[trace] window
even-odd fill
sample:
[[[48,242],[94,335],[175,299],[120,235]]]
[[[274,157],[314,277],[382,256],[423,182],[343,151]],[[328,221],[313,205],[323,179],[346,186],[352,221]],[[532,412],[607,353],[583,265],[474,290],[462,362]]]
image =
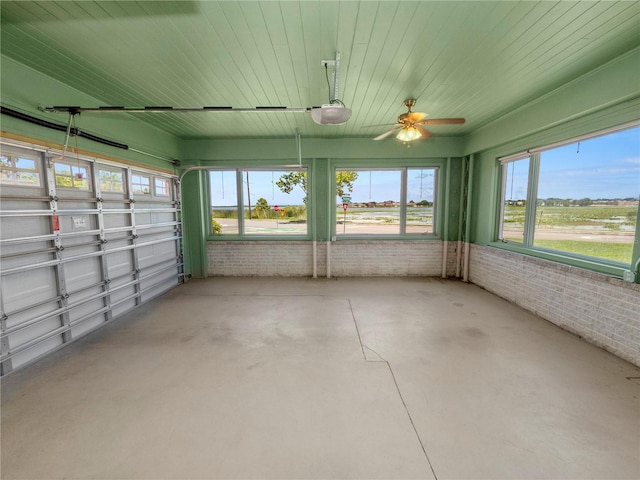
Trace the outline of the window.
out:
[[[131,183],[132,193],[137,194],[150,194],[150,178],[151,177],[133,173],[131,176]]]
[[[336,170],[336,218],[335,229],[336,235],[385,235],[434,234],[434,214],[437,179],[437,168],[418,168],[372,169],[361,169],[341,168]]]
[[[154,178],[155,192],[155,196],[170,196],[170,189],[169,180],[165,178]]]
[[[100,166],[98,176],[99,176],[100,190],[102,192],[111,192],[122,193],[125,191],[123,169],[117,168],[111,168],[103,166]]]
[[[212,234],[228,234],[235,235],[239,234],[237,183],[237,174],[236,170],[209,171],[209,183],[212,226]]]
[[[54,169],[56,186],[62,188],[66,188],[82,190],[90,190],[89,172],[90,166],[84,162],[71,163],[69,162],[58,161],[54,163]]]
[[[40,177],[39,168],[40,160],[33,158],[25,158],[25,156],[15,155],[9,152],[3,152],[0,156],[0,183],[7,184],[34,186],[40,186]]]
[[[303,167],[293,169],[230,169],[209,171],[209,179],[211,210],[211,230],[214,235],[266,236],[291,235],[306,235],[308,231],[307,226],[307,171]]]
[[[407,193],[406,200],[407,204],[406,221],[406,233],[419,234],[430,234],[434,233],[434,212],[436,188],[436,178],[437,170],[432,168],[409,168],[407,171]]]
[[[528,247],[558,251],[570,255],[591,257],[610,262],[631,263],[636,232],[640,194],[640,125],[628,129],[608,132],[546,148],[542,148],[529,155],[503,162],[502,207],[500,239],[506,242],[516,242]]]
[[[525,209],[527,202],[527,193],[529,173],[529,157],[516,159],[505,164],[503,168],[503,205],[501,218],[502,222],[501,238],[514,242],[522,243],[524,239],[524,231]]]

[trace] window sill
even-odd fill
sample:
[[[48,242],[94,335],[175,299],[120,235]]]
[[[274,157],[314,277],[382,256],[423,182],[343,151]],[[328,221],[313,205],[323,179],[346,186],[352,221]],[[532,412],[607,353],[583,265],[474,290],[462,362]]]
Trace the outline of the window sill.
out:
[[[208,235],[205,240],[214,242],[219,241],[269,241],[309,241],[313,239],[308,235],[246,235],[242,236],[238,235],[222,234],[224,235]]]
[[[594,258],[582,256],[539,248],[522,246],[510,242],[498,241],[488,243],[489,246],[533,257],[551,261],[611,276],[622,279],[624,272],[630,270],[630,265],[611,261],[601,260]]]

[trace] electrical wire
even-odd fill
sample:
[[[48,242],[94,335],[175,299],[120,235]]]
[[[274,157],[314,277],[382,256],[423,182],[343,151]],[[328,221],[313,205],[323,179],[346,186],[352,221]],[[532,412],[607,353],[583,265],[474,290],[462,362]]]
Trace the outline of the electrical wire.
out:
[[[329,104],[333,103],[332,102],[331,95],[331,86],[328,74],[328,64],[326,63],[324,64],[325,68],[326,79],[328,87]]]
[[[328,64],[326,63],[324,64],[325,68],[325,74],[328,87],[329,95],[329,104],[335,104],[337,103],[345,107],[347,106],[339,99],[335,98],[331,99],[331,85],[328,74]]]

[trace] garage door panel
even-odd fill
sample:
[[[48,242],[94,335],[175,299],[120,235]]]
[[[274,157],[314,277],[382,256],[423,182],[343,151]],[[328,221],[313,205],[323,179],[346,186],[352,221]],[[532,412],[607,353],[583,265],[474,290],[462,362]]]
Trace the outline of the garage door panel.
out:
[[[23,351],[16,353],[11,356],[11,360],[13,369],[16,369],[26,365],[60,347],[63,344],[62,335],[56,335],[52,337],[44,339]]]
[[[15,241],[8,243],[4,243],[1,248],[2,260],[2,265],[3,269],[7,269],[10,262],[13,261],[13,257],[20,255],[33,255],[26,262],[22,259],[15,260],[18,265],[26,263],[32,264],[42,262],[52,258],[51,254],[54,247],[54,241],[52,237],[51,239],[33,240],[26,239],[22,241]]]
[[[80,322],[72,326],[71,330],[74,340],[85,335],[105,323],[105,319],[104,314],[97,314],[86,318],[85,318]]]
[[[70,308],[68,312],[69,316],[69,320],[72,325],[94,314],[105,307],[104,298],[97,298],[93,300],[84,301],[78,304],[77,301],[70,298],[70,305],[75,305]],[[105,320],[104,314],[102,314],[102,319]],[[98,294],[102,293],[100,290]]]
[[[18,330],[36,322],[42,319],[43,320],[54,316],[58,316],[62,313],[62,309],[60,305],[60,297],[55,297],[34,306],[20,310],[12,311],[7,311],[6,327],[6,331],[8,334],[15,330]]]
[[[11,281],[13,275],[18,274],[18,277],[14,277],[14,283],[22,274],[16,271],[21,269],[25,264],[30,265],[32,268],[36,265],[44,265],[40,268],[47,268],[47,263],[54,262],[55,258],[53,254],[55,251],[54,247],[45,246],[43,251],[26,251],[31,246],[25,245],[13,246],[2,249],[2,273],[7,277],[7,281]]]
[[[19,216],[3,216],[0,220],[0,229],[2,233],[2,241],[10,239],[42,235],[48,233],[52,233],[51,220],[51,213],[46,214],[30,214],[27,216],[17,217]],[[3,204],[3,209],[5,208]]]
[[[36,151],[32,146],[6,148],[2,142],[3,160],[0,181],[3,195],[0,199],[0,250],[2,265],[0,305],[3,315],[0,349],[3,374],[28,363],[63,344],[98,328],[108,320],[132,309],[143,301],[171,288],[181,281],[180,246],[177,239],[180,228],[179,213],[174,207],[172,177],[143,169],[139,170],[114,162],[77,156],[60,156]],[[17,170],[30,170],[23,174]]]
[[[53,267],[45,268],[26,271],[19,274],[2,276],[2,293],[3,305],[5,312],[13,312],[55,297],[58,295],[55,272]]]
[[[135,268],[133,265],[133,260],[131,250],[124,250],[111,253],[107,253],[106,258],[108,277],[113,281],[118,278],[134,272]]]
[[[118,212],[114,213],[104,210],[103,212],[104,226],[106,229],[113,228],[117,228],[131,225],[131,216],[129,212]]]
[[[152,277],[141,280],[142,300],[147,301],[172,288],[178,284],[178,280],[177,270],[173,270],[162,272],[152,276]]]
[[[91,232],[89,231],[99,232],[99,228],[97,215],[95,214],[82,213],[64,214],[60,211],[59,218],[60,232],[63,238],[73,241],[78,236],[82,236],[82,232]]]
[[[112,314],[114,317],[131,309],[136,306],[136,298],[138,294],[134,285],[127,285],[116,290],[112,289],[110,292],[110,298],[111,302]]]
[[[35,340],[51,333],[58,332],[63,326],[60,315],[54,315],[48,318],[20,329],[8,335],[9,345],[12,350],[20,350]],[[55,335],[61,335],[61,332],[60,332]]]
[[[101,271],[100,262],[99,258],[94,257],[65,263],[64,267],[66,280],[66,289],[68,293],[76,290],[80,290],[84,288],[88,285],[92,285],[104,280]]]

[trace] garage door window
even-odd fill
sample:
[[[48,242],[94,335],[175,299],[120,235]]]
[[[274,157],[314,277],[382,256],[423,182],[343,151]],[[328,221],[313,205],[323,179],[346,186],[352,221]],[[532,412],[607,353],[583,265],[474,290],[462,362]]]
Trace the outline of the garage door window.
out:
[[[3,152],[0,156],[0,165],[1,171],[0,178],[0,182],[4,184],[11,184],[29,186],[40,186],[40,176],[39,167],[40,161],[38,160],[18,155],[13,155],[9,152]]]
[[[90,167],[87,163],[79,161],[76,163],[58,161],[54,163],[54,169],[56,185],[59,188],[66,188],[80,190],[90,190]]]
[[[124,178],[123,169],[100,167],[99,170],[100,192],[107,192],[122,193],[125,191],[124,184]]]

